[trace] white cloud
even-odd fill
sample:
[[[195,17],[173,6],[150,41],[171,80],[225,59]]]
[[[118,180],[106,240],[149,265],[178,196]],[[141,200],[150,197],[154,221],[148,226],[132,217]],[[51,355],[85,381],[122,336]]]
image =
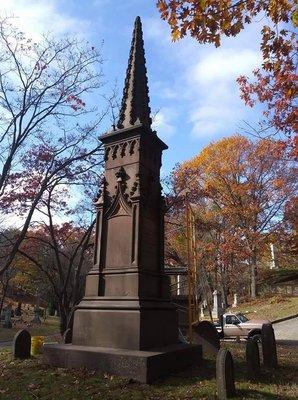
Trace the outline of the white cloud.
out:
[[[208,52],[200,61],[189,67],[187,71],[187,78],[188,86],[187,91],[189,96],[192,100],[192,106],[189,115],[189,119],[193,126],[191,133],[195,136],[200,137],[208,137],[212,138],[221,136],[224,134],[233,134],[240,122],[247,114],[248,110],[239,97],[239,93],[236,81],[237,76],[250,74],[253,69],[259,64],[261,60],[259,52],[251,49],[246,49],[240,50],[232,48],[219,48]]]
[[[176,129],[174,125],[172,125],[171,121],[176,117],[175,113],[169,108],[163,108],[162,110],[157,113],[153,119],[153,121],[152,128],[157,131],[159,136],[163,139],[167,139],[175,134],[176,130]]]
[[[261,56],[259,52],[249,49],[245,49],[241,51],[231,48],[227,49],[215,49],[208,54],[200,61],[191,68],[189,78],[191,82],[196,82],[202,85],[208,85],[208,86],[216,81],[216,83],[226,82],[230,82],[234,83],[237,77],[242,74],[249,74],[261,61]]]
[[[148,18],[143,18],[143,28],[145,35],[145,39],[148,40],[158,40],[159,43],[161,43],[165,45],[169,45],[171,42],[171,38],[170,29],[166,23],[159,18],[146,17]]]
[[[1,11],[1,15],[11,16],[15,17],[14,23],[30,37],[36,40],[40,38],[41,34],[51,32],[56,36],[60,36],[69,33],[81,34],[87,32],[89,24],[88,21],[82,19],[71,17],[61,12],[58,8],[59,4],[58,0],[5,0]]]
[[[240,98],[236,78],[241,75],[250,75],[252,70],[261,64],[261,54],[259,48],[259,33],[262,23],[255,23],[249,26],[237,37],[229,38],[224,38],[220,47],[216,48],[212,45],[201,45],[193,38],[187,37],[180,41],[170,44],[170,32],[167,24],[158,18],[156,20],[150,19],[145,20],[145,36],[155,43],[155,47],[161,55],[165,68],[168,72],[169,79],[163,80],[163,75],[153,86],[154,94],[158,95],[160,99],[173,109],[179,109],[180,115],[184,114],[184,118],[190,125],[189,133],[194,137],[210,139],[235,133],[243,120],[258,120],[258,111],[246,107]]]

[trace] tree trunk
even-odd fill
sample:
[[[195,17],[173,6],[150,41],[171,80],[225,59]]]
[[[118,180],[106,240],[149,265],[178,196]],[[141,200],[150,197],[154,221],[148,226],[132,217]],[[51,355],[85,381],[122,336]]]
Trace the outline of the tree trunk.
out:
[[[251,298],[256,298],[257,296],[257,285],[256,281],[257,271],[257,253],[255,248],[253,251],[253,255],[251,261],[251,266],[250,264],[251,270]]]
[[[67,313],[63,305],[59,303],[59,307],[60,321],[60,332],[62,337],[67,328],[68,318],[68,317]]]
[[[6,281],[4,285],[3,283],[3,292],[0,303],[0,315],[1,315],[3,307],[4,302],[8,288],[9,281],[7,281],[7,283]]]

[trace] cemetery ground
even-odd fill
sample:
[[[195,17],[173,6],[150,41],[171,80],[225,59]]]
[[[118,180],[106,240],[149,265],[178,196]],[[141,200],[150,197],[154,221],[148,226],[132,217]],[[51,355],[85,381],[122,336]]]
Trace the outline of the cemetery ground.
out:
[[[6,342],[12,341],[14,336],[16,332],[22,329],[26,329],[30,332],[31,336],[45,336],[46,339],[58,339],[60,335],[59,332],[59,317],[54,317],[48,316],[45,321],[41,318],[41,325],[30,323],[30,319],[24,323],[16,322],[11,329],[7,329],[0,326],[0,347],[2,342],[8,341]],[[30,316],[31,320],[34,316]]]
[[[175,400],[216,399],[215,362],[215,357],[205,355],[202,367],[194,368],[158,381],[152,385],[141,384],[127,379],[123,379],[85,370],[76,371],[50,367],[42,364],[40,356],[23,361],[13,360],[9,349],[0,349],[0,400],[30,400],[38,399],[43,400],[56,398],[60,400],[97,400],[136,400],[140,399],[161,400]],[[285,346],[278,346],[279,368],[273,372],[262,370],[259,380],[253,383],[247,381],[245,365],[245,343],[226,343],[222,345],[231,351],[234,359],[237,395],[236,399],[278,399],[289,400],[298,398],[298,356],[297,347]]]
[[[261,295],[263,296],[255,299],[251,299],[245,302],[241,302],[238,308],[232,308],[233,312],[240,312],[244,314],[251,319],[255,318],[266,319],[272,321],[298,314],[298,297],[293,297],[282,295]]]

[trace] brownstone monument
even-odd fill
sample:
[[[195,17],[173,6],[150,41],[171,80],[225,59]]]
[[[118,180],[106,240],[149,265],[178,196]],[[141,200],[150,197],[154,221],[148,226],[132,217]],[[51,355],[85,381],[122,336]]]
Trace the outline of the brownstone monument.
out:
[[[169,283],[164,273],[164,254],[163,200],[161,195],[160,174],[162,151],[168,148],[151,129],[148,85],[146,71],[141,21],[138,16],[135,23],[119,120],[113,130],[100,137],[105,149],[105,176],[100,197],[96,203],[98,213],[97,218],[95,245],[94,266],[87,276],[85,296],[75,310],[72,340],[71,344],[45,346],[44,359],[51,364],[73,368],[85,367],[136,379],[143,382],[151,382],[158,377],[200,362],[201,358],[201,346],[178,343],[178,329],[177,312],[170,300]]]

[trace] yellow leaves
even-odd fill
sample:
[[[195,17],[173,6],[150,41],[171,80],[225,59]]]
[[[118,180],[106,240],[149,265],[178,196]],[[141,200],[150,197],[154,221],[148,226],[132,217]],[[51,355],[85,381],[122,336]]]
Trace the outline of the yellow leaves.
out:
[[[298,27],[298,5],[297,3],[296,9],[293,13],[291,17],[291,19],[293,23],[294,27]]]
[[[181,37],[181,33],[179,29],[178,28],[174,28],[176,29],[172,30],[172,39],[174,42],[180,39]]]
[[[229,29],[231,25],[230,26],[230,21],[224,20],[223,20],[222,24],[222,28],[225,30]]]
[[[200,0],[200,5],[202,9],[205,9],[207,1],[208,0]]]

